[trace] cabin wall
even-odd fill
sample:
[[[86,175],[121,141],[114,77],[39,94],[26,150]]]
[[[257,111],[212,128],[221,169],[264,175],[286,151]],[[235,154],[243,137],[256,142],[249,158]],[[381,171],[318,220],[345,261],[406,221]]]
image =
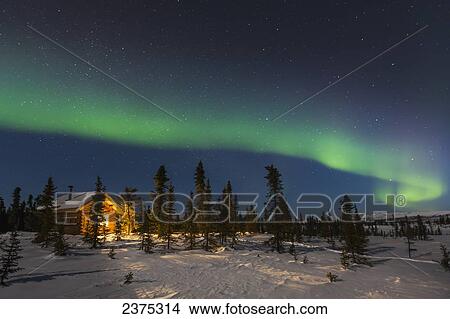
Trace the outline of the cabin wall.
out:
[[[78,209],[69,209],[65,210],[59,209],[56,216],[57,224],[64,226],[64,233],[74,235],[81,234],[85,234],[90,226],[90,214],[92,207],[92,203],[89,203]],[[130,226],[131,231],[133,231],[135,227],[135,211],[130,207],[124,207],[124,208],[109,201],[105,215],[107,220],[106,231],[109,234],[115,232],[116,224],[116,216],[122,216],[123,224],[122,234],[126,234],[128,230],[128,223]],[[126,213],[123,212],[125,209]]]

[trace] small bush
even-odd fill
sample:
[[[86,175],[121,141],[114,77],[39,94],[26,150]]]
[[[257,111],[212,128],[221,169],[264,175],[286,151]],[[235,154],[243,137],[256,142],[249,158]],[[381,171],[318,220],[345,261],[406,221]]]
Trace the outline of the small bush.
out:
[[[293,256],[295,263],[298,259],[298,254],[295,248],[294,244],[292,244],[289,249],[289,253]]]
[[[448,251],[445,245],[441,244],[440,247],[442,255],[442,257],[440,263],[443,268],[448,271],[449,269],[450,271],[450,260]]]
[[[66,240],[65,236],[64,235],[64,229],[62,226],[58,228],[58,231],[51,236],[53,242],[54,248],[53,250],[56,256],[65,256],[70,247]]]
[[[340,259],[342,265],[344,269],[348,269],[350,265],[350,257],[348,253],[344,251],[342,251]]]
[[[338,276],[337,275],[330,272],[329,271],[326,275],[326,276],[331,284],[331,282],[336,282],[338,278]]]
[[[108,257],[111,259],[115,259],[115,255],[116,255],[114,247],[111,247],[108,253]]]
[[[130,284],[132,281],[134,277],[133,273],[131,272],[129,272],[129,273],[125,275],[124,280],[125,278],[124,284]]]

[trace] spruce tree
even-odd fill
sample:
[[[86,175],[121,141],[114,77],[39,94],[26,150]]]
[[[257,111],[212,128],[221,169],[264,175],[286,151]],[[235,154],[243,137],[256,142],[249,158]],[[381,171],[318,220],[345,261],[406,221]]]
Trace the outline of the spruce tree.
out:
[[[58,226],[58,230],[55,234],[54,237],[54,251],[55,255],[59,256],[63,256],[66,255],[69,248],[69,245],[66,240],[64,234],[64,228],[63,224]]]
[[[104,185],[101,177],[99,176],[97,176],[95,185],[95,189],[96,193],[104,193],[106,191],[106,187]]]
[[[153,248],[155,245],[154,240],[153,242],[152,234],[148,233],[146,233],[144,234],[143,243],[143,248],[144,252],[148,254],[153,253]]]
[[[1,259],[0,280],[0,284],[4,286],[8,284],[5,281],[9,278],[9,274],[16,272],[23,268],[18,267],[18,260],[23,257],[18,254],[22,249],[20,245],[20,241],[18,238],[18,233],[14,230],[10,235],[8,243],[4,242],[0,245],[1,252],[2,250]]]
[[[326,275],[326,276],[331,284],[331,282],[336,282],[338,279],[338,275],[334,274],[330,272],[329,271]]]
[[[194,180],[195,190],[195,194],[202,194],[204,193],[206,188],[206,184],[205,179],[206,179],[205,174],[205,170],[204,170],[202,161],[200,161],[197,166],[195,171]]]
[[[100,176],[97,176],[95,184],[95,193],[92,197],[93,206],[90,209],[86,223],[84,238],[86,242],[90,243],[91,248],[97,248],[101,246],[106,240],[107,230],[108,232],[107,226],[105,222],[105,217],[107,213],[107,208],[105,203],[106,193],[105,195],[106,188],[104,185]]]
[[[417,215],[417,231],[418,239],[421,240],[427,240],[428,238],[427,234],[427,230],[426,226],[423,221],[421,216],[419,215]]]
[[[349,268],[350,262],[350,255],[344,248],[341,252],[340,258],[341,264],[345,270],[346,269]]]
[[[153,242],[152,234],[158,232],[158,226],[153,214],[149,209],[144,215],[144,219],[142,224],[140,227],[140,231],[141,241],[140,250],[144,250],[147,253],[152,253],[152,250],[155,245],[154,240]]]
[[[168,185],[169,179],[164,165],[161,165],[158,169],[154,177],[154,183],[155,199],[153,203],[153,215],[157,218],[158,222],[158,236],[167,240],[170,249],[170,222],[168,213],[167,208],[165,204],[168,199],[167,193],[168,189]]]
[[[167,223],[164,228],[164,236],[166,240],[167,244],[167,248],[169,251],[171,242],[172,237],[173,227],[172,222],[176,221],[175,220],[175,213],[176,215],[174,204],[175,200],[174,191],[174,186],[170,183],[168,187],[167,200],[167,204],[165,208],[166,212],[167,213],[169,217]]]
[[[445,245],[441,244],[440,247],[442,255],[442,257],[440,263],[443,268],[448,271],[449,269],[450,271],[450,261],[449,254]]]
[[[188,219],[183,223],[184,228],[185,240],[187,241],[189,249],[193,249],[195,247],[196,235],[197,232],[196,225],[194,222],[195,216],[195,212],[193,208],[193,194],[191,191],[190,196],[190,197],[185,204],[185,219]]]
[[[220,207],[220,211],[221,219],[225,221],[223,221],[218,229],[220,236],[220,244],[223,245],[227,242],[227,238],[230,232],[231,232],[230,227],[230,222],[228,217],[228,213],[229,207],[228,208],[221,206]],[[223,190],[219,200],[220,201],[224,202],[225,205],[229,205],[229,197],[227,193],[226,192],[226,186]]]
[[[105,216],[106,216],[106,210],[105,210],[102,215],[102,221],[100,224],[101,244],[102,243],[103,245],[106,241],[107,239],[107,236],[110,230],[108,227],[108,223]]]
[[[283,184],[281,178],[281,174],[277,168],[273,165],[270,165],[265,167],[267,173],[265,177],[266,181],[266,189],[267,187],[265,212],[266,230],[273,235],[271,242],[276,251],[280,253],[284,251],[283,242],[288,237],[287,234],[292,226],[291,221],[291,213],[288,205],[284,198],[283,189]]]
[[[82,238],[85,243],[91,243],[91,233],[90,235],[91,228],[91,224],[89,216],[87,219],[86,217],[85,223],[83,229],[84,233]]]
[[[124,284],[131,284],[134,277],[134,274],[131,272],[127,273],[124,277]]]
[[[0,233],[6,233],[8,230],[8,217],[4,201],[2,197],[0,197]]]
[[[222,200],[224,200],[227,207],[227,211],[223,212],[222,221],[225,220],[222,224],[220,228],[221,236],[221,243],[224,244],[227,242],[227,238],[230,237],[231,241],[231,248],[236,244],[238,227],[237,224],[238,220],[236,203],[236,199],[233,195],[232,185],[230,181],[228,181],[222,192]]]
[[[149,229],[148,223],[149,225],[148,218],[148,213],[146,212],[143,213],[143,218],[142,222],[139,226],[139,230],[140,234],[141,243],[139,247],[139,250],[143,250],[144,248],[144,242],[145,234],[148,233]]]
[[[22,231],[24,230],[25,226],[25,206],[22,204],[21,199],[21,189],[20,187],[16,187],[13,192],[11,205],[10,209],[11,225],[13,225],[15,230]]]
[[[211,199],[208,193],[211,194],[211,187],[207,184],[204,167],[202,162],[200,161],[197,166],[195,170],[194,179],[195,199],[193,205],[194,214],[201,212],[202,216],[196,219],[197,224],[196,225],[197,229],[203,234],[204,240],[203,249],[208,250],[210,245],[209,239],[209,220],[205,215],[208,208],[205,202]]]
[[[53,179],[49,177],[43,191],[39,197],[39,201],[40,211],[39,215],[40,225],[39,230],[35,237],[34,242],[39,243],[44,247],[48,247],[50,243],[51,236],[51,232],[54,226],[54,222],[55,216],[54,209],[55,195],[56,187],[54,186]]]
[[[212,225],[211,223],[212,221],[210,217],[207,217],[206,222],[204,219],[204,222],[201,227],[202,227],[203,234],[204,240],[204,244],[203,246],[206,251],[209,251],[212,243],[213,243],[213,241],[210,235],[210,233],[212,230]],[[212,194],[211,196],[212,191],[211,186],[209,179],[208,178],[206,182],[204,195],[203,197],[205,201],[203,204],[204,213],[208,214],[211,210],[212,207],[208,204],[206,204],[212,200]]]
[[[108,252],[108,257],[111,259],[115,259],[115,254],[116,256],[115,250],[114,246],[113,248],[112,246]]]
[[[363,256],[366,252],[368,241],[363,225],[356,206],[351,200],[349,196],[345,195],[341,201],[341,205],[343,236],[344,244],[343,251],[343,255],[349,254],[353,263],[364,263],[368,264],[368,260]]]
[[[406,221],[406,227],[405,234],[407,241],[408,250],[408,254],[409,258],[412,258],[412,254],[411,253],[417,249],[414,248],[414,241],[412,241],[415,237],[414,230],[410,225],[408,221]]]
[[[123,226],[127,229],[126,230],[127,235],[130,235],[134,226],[134,222],[132,214],[132,203],[135,198],[134,192],[135,194],[137,191],[137,189],[133,187],[125,187],[124,193],[123,197],[125,201],[125,211],[126,219]]]
[[[160,195],[166,193],[168,189],[168,183],[170,179],[168,178],[167,173],[167,172],[164,165],[161,165],[158,169],[154,177],[154,188],[156,195]]]
[[[116,241],[120,241],[122,238],[121,239],[123,224],[121,213],[117,212],[115,214],[115,226],[114,230],[115,236]]]
[[[39,229],[39,221],[36,208],[36,202],[33,196],[33,195],[30,194],[27,199],[25,207],[25,230],[30,231],[38,231]]]
[[[105,213],[106,213],[105,209],[105,205],[103,201],[103,197],[100,193],[94,196],[94,200],[95,206],[91,210],[89,217],[90,220],[88,226],[89,227],[87,230],[89,234],[87,237],[92,248],[98,248],[102,243],[104,238],[102,229],[102,225]]]
[[[295,262],[297,262],[298,258],[298,253],[296,249],[294,241],[292,241],[290,246],[289,247],[289,255],[290,253],[293,257]]]

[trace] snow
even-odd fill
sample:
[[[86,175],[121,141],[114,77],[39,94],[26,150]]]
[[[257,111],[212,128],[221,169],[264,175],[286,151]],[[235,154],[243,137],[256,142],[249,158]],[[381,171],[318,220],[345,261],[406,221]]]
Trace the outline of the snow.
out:
[[[139,242],[137,238],[131,238],[119,242],[109,241],[106,248],[94,250],[83,244],[79,236],[67,236],[74,247],[67,256],[54,256],[50,250],[31,243],[34,234],[25,232],[19,234],[24,249],[20,265],[23,270],[11,276],[8,287],[0,288],[0,298],[450,298],[450,273],[445,271],[438,263],[441,256],[438,245],[442,242],[450,248],[450,235],[434,236],[430,241],[415,241],[416,252],[411,260],[407,255],[407,247],[403,238],[370,237],[369,255],[373,266],[355,266],[347,270],[341,269],[339,251],[330,249],[323,240],[315,239],[297,245],[298,262],[288,253],[280,254],[273,251],[263,243],[268,239],[268,235],[257,235],[241,236],[235,250],[224,246],[213,253],[200,250],[184,250],[180,238],[172,251],[166,251],[161,242],[152,254],[147,254],[137,249]],[[325,274],[330,271],[338,275],[339,281],[330,284]],[[124,284],[124,276],[130,271],[135,275],[131,284]],[[109,246],[117,246],[115,260],[108,257]],[[301,263],[305,254],[308,258],[308,264]]]

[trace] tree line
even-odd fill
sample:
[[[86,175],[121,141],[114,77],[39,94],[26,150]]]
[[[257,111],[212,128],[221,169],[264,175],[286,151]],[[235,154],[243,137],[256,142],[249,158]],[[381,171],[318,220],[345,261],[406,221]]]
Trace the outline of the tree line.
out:
[[[209,251],[220,245],[234,246],[240,233],[267,233],[272,235],[267,243],[278,253],[295,251],[295,244],[314,237],[323,238],[335,249],[338,242],[342,252],[342,262],[345,266],[349,262],[360,263],[368,262],[364,257],[369,235],[404,237],[410,240],[426,240],[430,234],[441,234],[439,226],[433,231],[429,220],[427,225],[419,215],[414,224],[407,219],[393,224],[394,229],[387,233],[378,229],[378,222],[367,223],[362,221],[356,206],[347,195],[341,201],[341,219],[334,221],[325,213],[320,216],[310,216],[304,220],[301,215],[297,216],[293,214],[284,196],[284,188],[281,172],[272,164],[265,167],[266,197],[263,215],[256,219],[255,207],[247,206],[245,214],[238,214],[238,206],[231,181],[226,181],[218,198],[213,198],[211,184],[201,160],[196,166],[193,176],[193,190],[185,206],[185,215],[191,217],[184,221],[174,208],[175,187],[164,165],[159,166],[153,177],[153,192],[155,200],[144,216],[143,222],[134,229],[130,229],[131,223],[126,224],[121,216],[116,216],[114,231],[116,239],[120,240],[124,233],[139,232],[141,240],[140,249],[148,253],[152,253],[156,238],[164,241],[167,249],[173,248],[175,234],[180,234],[185,241],[187,249],[201,248]],[[34,242],[44,247],[53,246],[57,254],[64,254],[68,246],[64,237],[64,227],[55,225],[54,209],[56,186],[50,177],[38,197],[29,196],[23,201],[20,186],[14,189],[10,206],[6,208],[4,200],[0,197],[0,232],[15,231],[29,231],[36,232]],[[97,205],[90,212],[89,223],[83,230],[83,239],[95,248],[101,247],[109,231],[104,224],[105,209],[104,205]],[[106,190],[101,178],[97,177],[95,184],[95,197],[100,202]],[[125,201],[133,201],[137,188],[127,187],[123,196]],[[441,225],[450,222],[448,217],[439,219]],[[203,212],[215,211],[213,220]],[[227,210],[223,205],[215,205],[213,201],[226,203]]]

